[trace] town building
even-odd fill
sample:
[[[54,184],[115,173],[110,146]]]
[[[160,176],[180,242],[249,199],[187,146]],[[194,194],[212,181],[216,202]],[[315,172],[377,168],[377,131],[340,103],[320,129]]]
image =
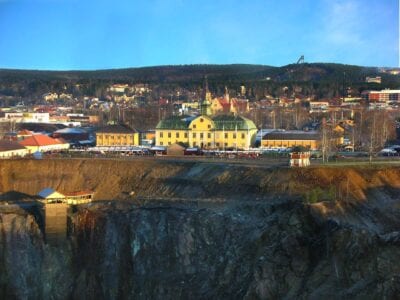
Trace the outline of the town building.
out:
[[[29,153],[28,150],[17,142],[8,140],[0,140],[0,158],[2,158],[23,157]]]
[[[400,100],[400,90],[396,90],[384,89],[386,90],[376,91],[365,91],[361,94],[363,98],[371,103],[378,102],[386,103],[393,102],[399,102]]]
[[[290,153],[289,166],[292,167],[306,167],[310,165],[310,159],[311,153],[309,152],[292,152]]]
[[[150,146],[154,145],[155,141],[155,130],[149,130],[147,131],[141,132],[140,137],[140,145],[145,146]]]
[[[96,146],[136,146],[140,145],[140,135],[138,131],[129,127],[125,125],[108,125],[96,131]]]
[[[189,147],[196,147],[214,149],[224,149],[228,148],[241,149],[249,149],[254,143],[257,132],[255,124],[250,120],[241,116],[227,115],[219,115],[211,117],[206,115],[192,117],[182,117],[174,116],[163,120],[159,122],[156,128],[156,145],[162,146],[166,146],[181,142]]]
[[[227,88],[225,88],[225,93],[224,97],[214,98],[211,102],[211,107],[210,105],[211,112],[212,114],[216,114],[221,113],[227,114],[231,113],[236,114],[242,114],[248,112],[250,109],[249,103],[248,99],[244,99],[230,98]]]
[[[191,147],[198,147],[204,149],[225,149],[229,148],[238,149],[247,149],[254,145],[257,132],[256,126],[250,119],[232,114],[228,115],[224,114],[213,116],[211,108],[212,103],[211,98],[211,94],[208,88],[207,78],[205,78],[204,97],[199,106],[201,115],[199,116],[173,116],[159,122],[156,128],[156,146],[168,146],[179,143]]]
[[[317,150],[320,146],[320,142],[321,138],[319,132],[315,131],[308,131],[292,130],[288,131],[282,130],[276,130],[267,133],[263,136],[261,142],[261,146],[267,148],[291,148],[296,146],[300,146],[312,150]]]
[[[29,153],[41,152],[45,152],[65,150],[69,149],[70,145],[70,144],[60,139],[54,139],[46,135],[40,134],[36,134],[38,135],[34,135],[30,136],[19,142],[20,144],[28,149]]]
[[[85,130],[81,128],[75,127],[65,127],[67,128],[60,129],[54,132],[53,132],[52,136],[53,138],[66,140],[69,143],[74,145],[78,145],[83,141],[89,141],[89,133]]]
[[[329,108],[329,104],[330,105],[328,101],[311,101],[309,102],[310,108],[310,113],[316,113],[327,112]]]
[[[67,122],[78,123],[82,125],[83,126],[97,124],[99,123],[99,117],[94,115],[90,115],[78,114],[68,113],[70,114],[67,114],[68,119]]]
[[[381,84],[382,79],[381,76],[376,76],[374,77],[366,77],[366,80],[364,80],[368,83],[374,83]]]
[[[18,123],[49,123],[50,117],[49,118],[49,113],[29,112],[7,112],[6,114],[5,112],[4,120],[8,121],[12,121]]]

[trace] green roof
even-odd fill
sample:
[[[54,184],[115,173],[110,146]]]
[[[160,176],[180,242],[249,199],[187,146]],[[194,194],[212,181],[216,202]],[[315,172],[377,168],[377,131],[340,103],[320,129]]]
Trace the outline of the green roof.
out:
[[[239,116],[227,115],[218,115],[211,118],[215,126],[214,130],[225,130],[229,131],[234,130],[250,130],[257,129],[255,125],[251,120],[244,117]],[[188,129],[191,121],[198,117],[192,117],[174,116],[163,120],[159,122],[155,129],[159,129],[184,130]]]
[[[257,129],[253,121],[244,117],[239,116],[227,115],[219,115],[211,118],[214,122],[215,126],[215,130],[248,130]]]
[[[179,130],[188,129],[190,122],[194,119],[191,117],[177,116],[173,116],[162,120],[157,124],[156,129],[168,129]]]

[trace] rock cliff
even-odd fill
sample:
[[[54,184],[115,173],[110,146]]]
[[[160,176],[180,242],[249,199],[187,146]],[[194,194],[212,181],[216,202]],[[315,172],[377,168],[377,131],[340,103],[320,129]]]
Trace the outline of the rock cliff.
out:
[[[46,160],[42,161],[0,161],[0,191],[5,197],[11,190],[32,195],[45,187],[53,187],[62,191],[93,189],[99,202],[81,206],[70,213],[68,239],[62,244],[56,246],[44,243],[41,224],[36,214],[21,208],[14,210],[12,205],[0,205],[0,298],[36,299],[53,298],[119,299],[124,298],[147,299],[307,299],[380,298],[395,299],[400,291],[400,212],[399,207],[400,168],[345,168],[271,169],[264,166],[244,166],[214,163],[141,160],[136,161],[84,160]]]

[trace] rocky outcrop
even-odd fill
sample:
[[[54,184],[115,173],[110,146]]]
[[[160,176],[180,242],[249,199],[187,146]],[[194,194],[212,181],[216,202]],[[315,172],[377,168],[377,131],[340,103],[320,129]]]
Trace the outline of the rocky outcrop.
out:
[[[399,202],[396,184],[399,169],[347,170],[355,180],[347,182],[346,170],[315,169],[299,170],[271,170],[246,167],[205,165],[193,163],[170,166],[164,162],[159,167],[151,162],[151,168],[144,164],[129,176],[123,171],[119,183],[126,193],[133,185],[141,196],[131,200],[125,193],[119,193],[120,201],[105,201],[81,206],[69,216],[69,238],[61,245],[55,246],[44,243],[41,226],[33,214],[24,210],[0,209],[0,298],[32,299],[55,298],[118,299],[123,298],[146,299],[348,299],[395,299],[400,291]],[[321,190],[315,195],[327,198],[333,196],[327,192],[334,182],[344,190],[334,190],[335,199],[314,203],[305,202],[305,193],[316,186]],[[55,175],[51,180],[40,174],[39,179],[48,183],[60,181],[60,186],[69,186]],[[134,178],[147,179],[158,185],[152,198],[152,188],[148,182],[141,183]],[[14,173],[23,181],[13,184],[23,186],[31,180],[25,175]],[[78,177],[85,177],[89,171],[81,164]],[[187,197],[192,186],[195,197]],[[66,168],[63,172],[67,176],[71,171]],[[253,179],[252,172],[260,176]]]

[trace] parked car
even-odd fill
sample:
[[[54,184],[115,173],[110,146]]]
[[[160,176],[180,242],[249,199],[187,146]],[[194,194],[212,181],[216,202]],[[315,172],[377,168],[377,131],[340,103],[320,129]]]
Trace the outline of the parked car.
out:
[[[399,154],[396,150],[389,148],[385,148],[381,150],[378,154],[380,156],[398,156]]]

